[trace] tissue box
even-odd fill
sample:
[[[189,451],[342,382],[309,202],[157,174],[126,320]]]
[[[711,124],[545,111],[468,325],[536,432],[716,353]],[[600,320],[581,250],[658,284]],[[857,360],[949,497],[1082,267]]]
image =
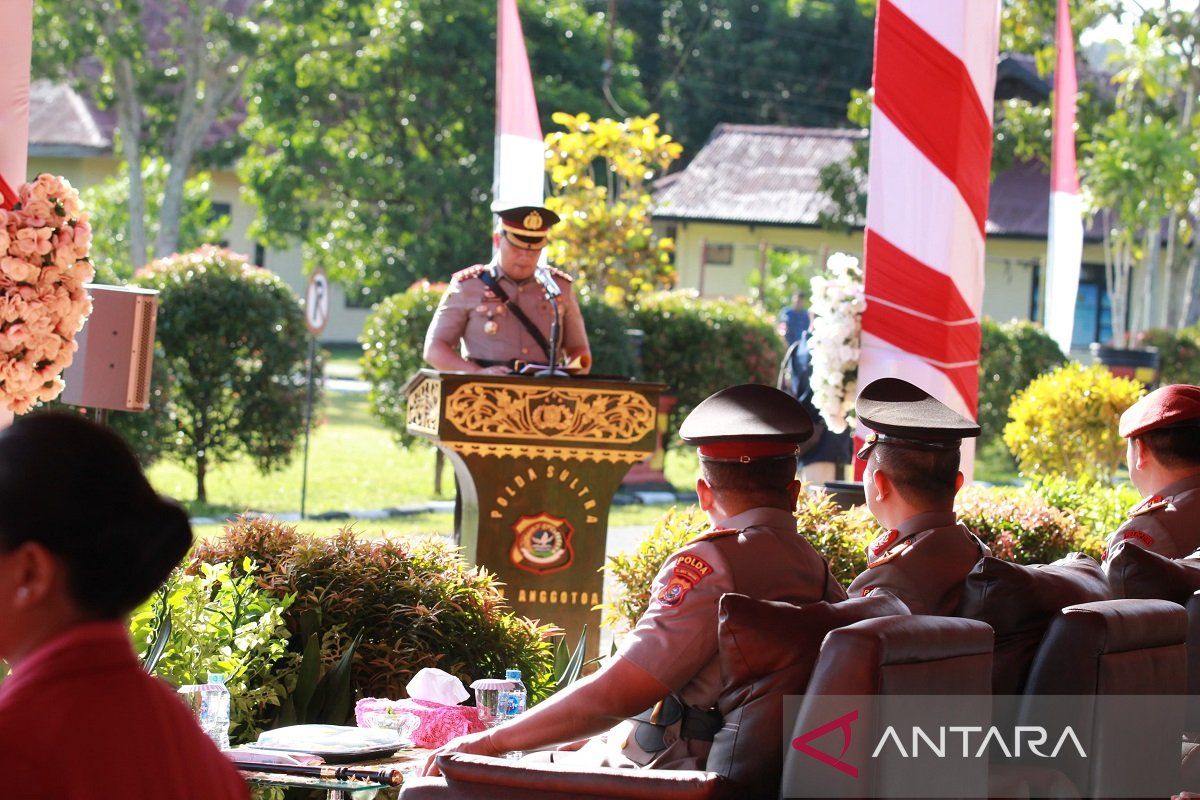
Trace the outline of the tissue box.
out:
[[[367,714],[386,713],[390,708],[393,714],[403,712],[419,717],[420,723],[410,735],[414,747],[431,749],[436,748],[459,736],[484,730],[486,726],[480,721],[476,708],[436,703],[431,701],[410,699],[396,700],[365,698],[356,702],[355,713],[358,724],[363,727]]]

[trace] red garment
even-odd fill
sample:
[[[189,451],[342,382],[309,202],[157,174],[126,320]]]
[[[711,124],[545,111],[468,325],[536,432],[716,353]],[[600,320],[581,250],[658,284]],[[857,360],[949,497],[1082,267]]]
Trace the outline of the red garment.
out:
[[[34,651],[0,686],[0,796],[8,800],[93,800],[97,798],[199,800],[249,800],[249,790],[235,769],[201,730],[185,706],[167,685],[142,671],[122,622],[101,622],[80,626]]]

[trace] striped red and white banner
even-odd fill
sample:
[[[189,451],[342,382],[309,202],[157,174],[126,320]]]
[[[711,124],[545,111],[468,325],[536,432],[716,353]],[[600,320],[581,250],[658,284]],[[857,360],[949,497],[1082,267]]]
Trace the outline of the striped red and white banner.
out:
[[[992,111],[1000,11],[1000,0],[880,0],[877,17],[864,276],[866,296],[858,380],[861,387],[878,378],[899,377],[918,385],[967,417],[976,417],[985,238],[992,138]],[[972,441],[964,442],[963,471],[970,480],[974,453]]]
[[[33,0],[15,0],[5,4],[4,47],[0,48],[0,132],[0,174],[14,190],[27,180],[28,127],[32,37]]]
[[[518,12],[516,0],[498,0],[497,58],[496,77],[497,104],[493,198],[492,210],[500,210],[525,205],[542,205],[544,195],[545,151],[530,67]]]

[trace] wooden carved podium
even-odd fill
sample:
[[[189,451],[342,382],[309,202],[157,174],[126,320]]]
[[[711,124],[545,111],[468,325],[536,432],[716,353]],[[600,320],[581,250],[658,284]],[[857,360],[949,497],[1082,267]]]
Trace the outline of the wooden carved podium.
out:
[[[517,613],[562,627],[573,646],[585,622],[590,630],[588,651],[597,652],[600,612],[591,610],[601,602],[608,513],[612,497],[629,467],[655,451],[658,399],[664,385],[604,379],[497,376],[421,370],[407,385],[407,431],[434,441],[453,463],[461,495],[460,543],[469,562],[486,567],[503,581],[506,598]]]

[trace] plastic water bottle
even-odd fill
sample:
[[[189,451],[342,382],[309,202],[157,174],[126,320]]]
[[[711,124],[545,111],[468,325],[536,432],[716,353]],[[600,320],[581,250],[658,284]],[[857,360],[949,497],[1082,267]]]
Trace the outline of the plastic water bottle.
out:
[[[498,715],[501,720],[506,722],[524,712],[527,704],[527,692],[521,678],[521,672],[517,669],[508,669],[505,677],[512,685],[507,689],[500,691],[498,699]],[[520,759],[524,755],[521,751],[511,751],[505,755],[507,759]]]
[[[201,697],[200,725],[207,736],[222,750],[230,750],[229,730],[230,724],[230,693],[225,685],[226,675],[218,673],[209,673],[207,683],[200,687]]]

